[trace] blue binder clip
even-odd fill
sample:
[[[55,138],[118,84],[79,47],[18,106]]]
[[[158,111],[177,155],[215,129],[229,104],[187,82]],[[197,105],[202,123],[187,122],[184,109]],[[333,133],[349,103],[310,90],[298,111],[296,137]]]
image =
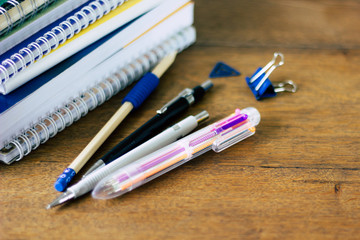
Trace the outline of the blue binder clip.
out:
[[[273,58],[266,66],[262,68],[258,68],[251,78],[247,77],[245,78],[248,85],[257,100],[262,100],[260,99],[266,98],[275,97],[278,92],[296,92],[297,88],[296,84],[292,80],[288,80],[284,82],[272,84],[269,78],[270,74],[278,67],[284,65],[284,55],[279,52],[275,52]],[[277,64],[276,62],[278,56],[280,60]]]

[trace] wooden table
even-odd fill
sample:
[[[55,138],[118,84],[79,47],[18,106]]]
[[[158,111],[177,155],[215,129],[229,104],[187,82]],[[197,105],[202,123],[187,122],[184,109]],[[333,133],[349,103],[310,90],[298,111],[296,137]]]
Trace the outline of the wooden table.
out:
[[[360,27],[360,2],[353,0],[251,1],[229,0],[218,1],[196,0],[195,24],[198,34],[197,43],[179,55],[175,63],[165,75],[159,87],[143,107],[124,121],[122,125],[97,152],[91,163],[152,116],[156,110],[185,87],[192,87],[206,80],[216,62],[223,61],[242,72],[239,77],[213,79],[215,86],[202,102],[192,108],[187,114],[194,114],[207,109],[211,116],[209,124],[233,112],[235,108],[254,106],[261,112],[262,119],[254,136],[218,154],[209,152],[161,177],[122,197],[106,201],[96,201],[88,195],[56,209],[46,210],[45,206],[59,194],[53,189],[53,183],[61,171],[86,145],[119,106],[126,90],[59,134],[21,161],[10,166],[0,165],[0,239],[228,239],[359,239],[360,228],[360,106]],[[270,78],[274,82],[290,79],[297,83],[299,88],[297,93],[283,93],[274,98],[256,101],[243,79],[268,62],[276,50],[285,54],[285,65],[274,71]]]

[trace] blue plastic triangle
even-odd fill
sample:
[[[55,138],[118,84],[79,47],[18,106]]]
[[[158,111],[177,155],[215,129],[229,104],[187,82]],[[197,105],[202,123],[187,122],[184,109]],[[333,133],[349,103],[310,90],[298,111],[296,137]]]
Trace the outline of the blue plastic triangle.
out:
[[[213,69],[209,76],[209,78],[225,77],[236,76],[240,75],[240,72],[239,72],[233,68],[222,62],[218,62]]]

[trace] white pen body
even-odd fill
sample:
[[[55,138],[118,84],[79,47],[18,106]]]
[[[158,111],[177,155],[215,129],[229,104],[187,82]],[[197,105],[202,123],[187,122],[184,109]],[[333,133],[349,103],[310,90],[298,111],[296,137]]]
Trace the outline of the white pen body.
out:
[[[75,194],[75,198],[80,196],[92,190],[98,182],[107,176],[120,168],[153,152],[171,143],[188,134],[198,126],[198,121],[195,116],[190,116],[176,124],[134,149],[120,157],[115,160],[109,164],[90,174],[78,183],[71,187],[66,190]]]

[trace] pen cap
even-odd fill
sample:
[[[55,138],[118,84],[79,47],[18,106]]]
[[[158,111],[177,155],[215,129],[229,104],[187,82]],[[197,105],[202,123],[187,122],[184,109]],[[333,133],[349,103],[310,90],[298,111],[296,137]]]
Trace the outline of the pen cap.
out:
[[[246,114],[248,116],[248,120],[255,126],[256,126],[260,123],[261,117],[260,113],[259,112],[256,108],[252,107],[248,107],[241,110],[237,109],[236,111],[240,111],[242,114]]]
[[[260,119],[260,114],[257,109],[252,107],[249,107],[241,110],[237,109],[236,113],[246,114],[247,115],[247,119],[246,123],[243,124],[232,128],[228,131],[222,132],[218,138],[216,139],[212,145],[212,149],[216,152],[220,152],[229,147],[255,134],[255,126],[259,125]]]

